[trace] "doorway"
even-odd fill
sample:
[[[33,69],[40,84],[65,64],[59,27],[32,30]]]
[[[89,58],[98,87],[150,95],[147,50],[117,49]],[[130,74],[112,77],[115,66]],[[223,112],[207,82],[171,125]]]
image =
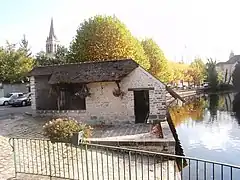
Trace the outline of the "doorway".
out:
[[[146,123],[147,119],[149,115],[149,91],[147,90],[140,90],[138,91],[134,91],[134,107],[135,119],[135,123]]]

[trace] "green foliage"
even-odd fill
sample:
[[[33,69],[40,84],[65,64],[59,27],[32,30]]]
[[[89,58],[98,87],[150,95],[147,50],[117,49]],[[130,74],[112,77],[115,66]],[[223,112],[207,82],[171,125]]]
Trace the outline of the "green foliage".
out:
[[[212,90],[216,90],[219,83],[219,77],[218,73],[216,69],[216,61],[214,61],[210,58],[209,60],[208,58],[208,61],[206,65],[207,78],[206,79],[208,83],[209,81],[209,84]]]
[[[195,83],[193,84],[197,84],[199,85],[204,81],[206,74],[206,67],[204,63],[200,58],[196,58],[190,65],[190,68],[192,68],[191,74],[192,78],[192,81]]]
[[[69,59],[73,62],[94,61],[102,61],[112,59],[122,59],[131,58],[135,60],[146,69],[149,69],[150,64],[139,41],[133,37],[131,33],[127,28],[120,20],[115,17],[98,15],[91,18],[82,23],[78,29],[77,34],[71,44],[70,47]]]
[[[237,63],[233,72],[232,77],[232,82],[235,89],[239,92],[240,90],[240,63]]]
[[[152,39],[146,39],[141,42],[142,45],[149,62],[150,62],[150,65],[149,72],[160,79],[161,80],[165,82],[168,81],[167,67],[167,60],[165,57],[163,52],[159,47],[156,42]]]
[[[18,48],[16,48],[16,44],[11,44],[7,42],[6,46],[0,48],[0,81],[3,82],[8,82],[12,83],[17,82],[26,81],[26,75],[32,68],[34,63],[33,58],[30,57],[29,50],[26,49],[27,46]]]
[[[92,128],[83,124],[78,123],[76,120],[66,118],[64,119],[58,118],[60,119],[57,119],[50,121],[43,126],[44,133],[51,141],[60,142],[71,142],[71,139],[74,133],[79,133],[77,132],[83,131],[83,134],[84,138],[89,138],[87,137],[91,136],[91,132]]]
[[[39,51],[41,52],[37,53],[36,58],[36,65],[44,66],[49,65],[65,64],[68,63],[67,54],[68,54],[68,50],[67,48],[63,46],[59,46],[55,54],[53,55],[55,56],[49,56],[43,51]]]

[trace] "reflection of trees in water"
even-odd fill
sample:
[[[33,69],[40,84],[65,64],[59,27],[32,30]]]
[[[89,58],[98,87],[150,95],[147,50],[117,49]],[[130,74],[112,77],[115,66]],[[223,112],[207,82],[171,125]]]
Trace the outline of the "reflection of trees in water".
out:
[[[169,112],[171,115],[172,120],[176,128],[176,126],[177,126],[187,119],[192,118],[190,119],[197,120],[201,120],[203,119],[204,109],[206,105],[206,100],[205,102],[204,98],[196,98],[194,101],[190,102],[187,103],[182,106],[174,106],[169,108]]]
[[[233,112],[235,112],[235,115],[239,125],[240,125],[240,93],[237,93],[234,98],[232,105],[233,105]]]
[[[219,104],[219,95],[215,94],[210,94],[209,97],[209,109],[208,107],[211,117],[211,119],[214,120],[216,118],[217,114],[217,112]]]

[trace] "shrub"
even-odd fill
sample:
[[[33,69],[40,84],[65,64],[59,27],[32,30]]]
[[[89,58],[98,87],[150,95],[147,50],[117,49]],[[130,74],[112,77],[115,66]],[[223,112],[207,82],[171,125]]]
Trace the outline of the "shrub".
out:
[[[87,138],[91,136],[92,129],[91,127],[84,124],[82,124],[73,119],[65,118],[60,118],[50,121],[43,126],[44,134],[46,136],[52,141],[55,142],[71,142],[71,137],[72,139],[73,134],[78,132],[83,131],[83,138]]]

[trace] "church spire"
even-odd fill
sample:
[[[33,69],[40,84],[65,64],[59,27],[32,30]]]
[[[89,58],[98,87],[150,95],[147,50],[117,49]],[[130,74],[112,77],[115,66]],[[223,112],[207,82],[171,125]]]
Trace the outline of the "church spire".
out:
[[[56,53],[57,50],[59,45],[59,42],[55,34],[54,29],[53,22],[53,18],[51,18],[51,21],[49,34],[46,41],[46,53],[51,56],[55,53]]]
[[[51,22],[49,34],[49,39],[53,40],[57,40],[57,38],[54,31],[53,20],[53,18],[51,18]]]

